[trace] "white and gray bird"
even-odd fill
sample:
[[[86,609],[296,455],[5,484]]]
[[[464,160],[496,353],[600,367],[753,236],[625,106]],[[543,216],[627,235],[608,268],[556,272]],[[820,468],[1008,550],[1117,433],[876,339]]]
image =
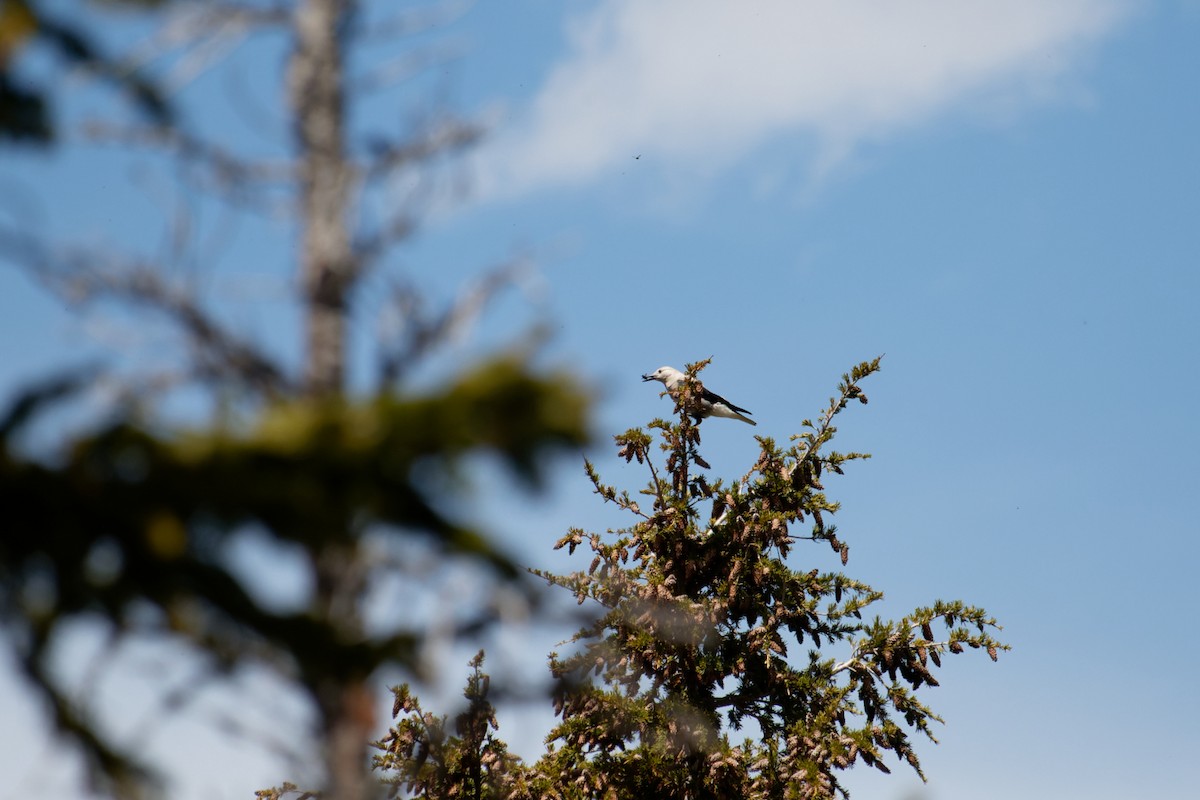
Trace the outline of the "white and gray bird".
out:
[[[699,408],[689,413],[698,420],[713,416],[740,420],[753,426],[757,423],[745,415],[753,412],[735,405],[701,385]],[[663,383],[668,391],[673,391],[683,383],[686,378],[685,374],[670,366],[663,366],[650,373],[642,375],[643,381],[657,380]]]

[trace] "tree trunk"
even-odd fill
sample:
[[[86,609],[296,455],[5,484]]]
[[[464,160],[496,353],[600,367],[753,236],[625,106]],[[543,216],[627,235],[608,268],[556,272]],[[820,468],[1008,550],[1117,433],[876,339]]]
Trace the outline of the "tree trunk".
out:
[[[290,63],[289,92],[294,115],[301,183],[299,216],[302,228],[300,261],[307,330],[306,384],[311,394],[322,396],[339,392],[344,379],[347,298],[357,277],[357,267],[348,232],[347,217],[353,171],[345,150],[344,131],[345,124],[343,58],[343,37],[353,5],[347,0],[302,0],[295,14],[296,47]]]
[[[346,321],[349,297],[359,274],[350,239],[347,220],[354,172],[345,148],[345,94],[343,64],[343,40],[354,5],[347,0],[301,0],[294,15],[295,47],[289,67],[289,94],[294,116],[297,156],[301,180],[298,215],[302,229],[299,254],[306,329],[306,391],[314,398],[334,397],[343,390],[345,377]],[[316,688],[324,740],[328,800],[362,800],[366,793],[367,746],[374,724],[372,695],[365,676],[348,676]],[[343,547],[330,541],[317,559],[317,610],[349,638],[362,631],[357,606],[345,598],[353,596],[354,570],[346,570],[348,559]]]

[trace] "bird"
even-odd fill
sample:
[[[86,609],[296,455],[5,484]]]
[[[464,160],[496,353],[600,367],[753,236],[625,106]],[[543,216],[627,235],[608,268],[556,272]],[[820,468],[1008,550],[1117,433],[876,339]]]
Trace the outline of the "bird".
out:
[[[753,413],[735,405],[719,395],[699,385],[699,396],[700,400],[698,408],[689,412],[698,421],[713,416],[740,420],[754,426],[758,423],[744,415]],[[663,383],[668,392],[674,392],[685,380],[687,375],[670,366],[663,366],[650,373],[642,374],[643,381],[657,380]]]

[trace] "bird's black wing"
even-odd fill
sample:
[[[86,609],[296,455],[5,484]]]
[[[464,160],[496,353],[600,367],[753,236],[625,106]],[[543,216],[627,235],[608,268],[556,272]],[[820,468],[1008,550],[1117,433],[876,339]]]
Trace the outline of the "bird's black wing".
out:
[[[727,407],[736,412],[746,414],[754,413],[744,408],[739,407],[733,404],[726,399],[704,387],[701,395],[702,399],[708,403],[715,404],[719,403]]]

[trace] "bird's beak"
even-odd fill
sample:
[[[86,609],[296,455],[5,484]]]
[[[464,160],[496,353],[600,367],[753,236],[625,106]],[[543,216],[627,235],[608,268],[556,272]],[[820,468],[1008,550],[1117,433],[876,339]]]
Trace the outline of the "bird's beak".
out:
[[[653,375],[649,374],[643,374],[641,377],[644,382],[654,380],[654,379]]]

